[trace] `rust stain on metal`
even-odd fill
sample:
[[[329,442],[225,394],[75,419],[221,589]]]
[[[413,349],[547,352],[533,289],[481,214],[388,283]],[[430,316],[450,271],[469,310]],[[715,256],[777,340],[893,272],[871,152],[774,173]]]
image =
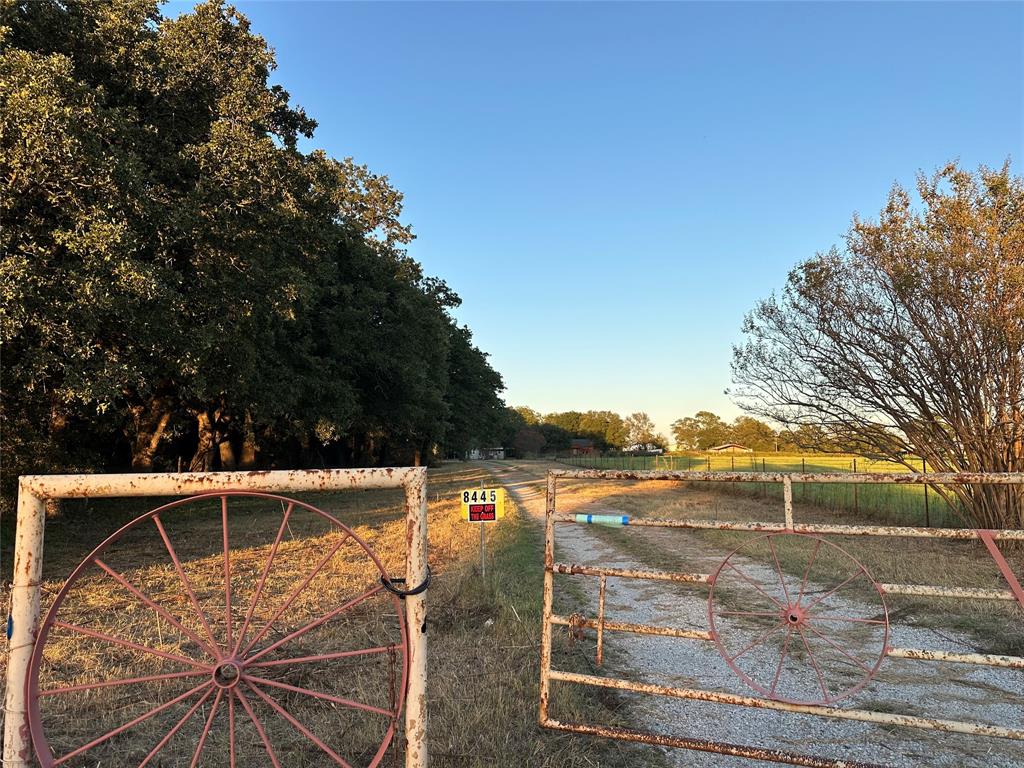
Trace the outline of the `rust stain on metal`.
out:
[[[706,690],[681,688],[551,670],[550,677],[554,680],[605,688],[638,692],[677,698],[828,717],[966,734],[981,735],[1024,741],[1024,730],[1007,728],[992,725],[856,709],[851,709],[809,704],[794,704],[772,699],[765,699]]]
[[[878,587],[885,593],[966,599],[999,600],[1014,601],[1016,598],[1013,592],[1007,590],[979,589],[890,583],[878,583]]]
[[[710,574],[682,573],[644,570],[638,569],[625,569],[607,568],[577,564],[555,563],[550,567],[554,572],[562,574],[583,575],[591,575],[605,577],[609,576],[649,580],[661,580],[685,583],[709,583]]]
[[[1024,669],[1024,658],[1011,656],[987,654],[967,653],[959,653],[936,650],[890,647],[885,652],[887,656],[910,659],[959,663],[974,664],[1017,669]]]
[[[616,727],[569,723],[549,719],[540,723],[543,727],[566,732],[579,733],[614,739],[721,754],[757,760],[818,768],[886,768],[877,764],[822,758],[801,754],[721,742],[676,737]]]
[[[557,478],[581,479],[674,480],[682,481],[784,483],[786,478],[790,478],[791,482],[810,483],[846,484],[952,485],[961,484],[1024,484],[1024,473],[974,473],[968,472],[946,473],[874,472],[840,473],[760,472],[715,472],[695,471],[554,469],[548,473]]]
[[[603,623],[604,631],[620,632],[634,634],[664,636],[697,640],[712,640],[711,632],[700,630],[694,630],[633,623],[616,622],[605,619]],[[572,617],[568,617],[552,614],[549,622],[554,625],[567,626],[573,621]],[[591,629],[598,629],[599,625],[598,621],[584,617],[576,622],[581,627]]]
[[[907,526],[862,526],[831,524],[806,524],[794,523],[792,528],[784,524],[761,521],[719,521],[686,519],[630,518],[628,527],[657,527],[702,530],[719,530],[773,533],[789,532],[811,534],[825,534],[859,536],[876,536],[973,540],[977,538],[974,529],[926,528]],[[991,530],[992,539],[1024,541],[1024,530],[1016,529]],[[575,515],[555,515],[555,523],[578,524]]]

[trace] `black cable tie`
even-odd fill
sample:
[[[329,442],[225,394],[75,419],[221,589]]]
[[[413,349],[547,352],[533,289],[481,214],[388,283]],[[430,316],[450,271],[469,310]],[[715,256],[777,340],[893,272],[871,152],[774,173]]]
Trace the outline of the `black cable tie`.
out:
[[[432,575],[429,565],[427,565],[425,578],[423,582],[414,588],[407,590],[397,588],[394,584],[405,584],[406,578],[390,578],[383,576],[381,578],[382,585],[389,591],[397,596],[401,599],[423,593],[429,586],[431,581]]]

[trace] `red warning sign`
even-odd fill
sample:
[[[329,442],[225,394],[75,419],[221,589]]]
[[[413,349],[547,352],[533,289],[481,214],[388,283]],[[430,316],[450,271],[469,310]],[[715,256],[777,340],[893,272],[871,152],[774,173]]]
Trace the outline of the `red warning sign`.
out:
[[[469,507],[469,522],[487,522],[496,520],[496,504],[471,504]]]
[[[463,491],[461,495],[463,518],[469,522],[480,523],[495,522],[504,516],[504,489],[476,489]]]

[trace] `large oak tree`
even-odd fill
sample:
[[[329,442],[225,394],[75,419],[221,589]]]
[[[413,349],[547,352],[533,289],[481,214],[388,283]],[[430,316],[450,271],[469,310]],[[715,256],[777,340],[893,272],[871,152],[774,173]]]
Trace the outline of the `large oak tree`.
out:
[[[403,198],[387,179],[352,161],[299,150],[299,138],[311,136],[317,124],[271,79],[275,55],[240,12],[213,0],[173,19],[162,18],[157,1],[21,0],[0,5],[0,335],[3,345],[0,440],[7,484],[23,471],[174,468],[179,459],[196,470],[240,466],[411,461],[445,441],[462,445],[487,440],[500,409],[501,378],[450,315],[459,298],[403,252],[412,232],[401,220]]]

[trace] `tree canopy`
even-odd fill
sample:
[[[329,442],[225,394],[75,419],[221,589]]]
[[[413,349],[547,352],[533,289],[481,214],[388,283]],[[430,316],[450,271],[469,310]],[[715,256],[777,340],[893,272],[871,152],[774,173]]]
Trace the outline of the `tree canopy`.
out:
[[[274,54],[241,13],[212,0],[172,20],[161,17],[156,0],[98,3],[76,0],[4,3],[0,25],[0,257],[0,339],[3,343],[2,450],[8,479],[24,471],[173,468],[181,458],[194,469],[415,461],[441,445],[457,449],[492,439],[503,424],[502,379],[450,313],[459,297],[404,253],[413,233],[401,219],[403,197],[388,180],[351,160],[298,150],[299,137],[311,137],[317,125],[271,78]]]
[[[843,249],[835,248],[802,262],[791,273],[783,293],[760,302],[743,325],[747,340],[733,351],[734,392],[747,410],[791,426],[819,427],[851,451],[908,463],[908,453],[923,457],[932,471],[1018,472],[1024,470],[1024,180],[1011,174],[1008,166],[969,172],[952,163],[930,177],[919,175],[916,204],[907,190],[895,185],[877,221],[854,218]],[[1024,525],[1024,489],[988,486],[958,486],[937,491],[956,495],[973,524],[988,527]]]
[[[675,420],[671,427],[676,446],[683,450],[706,450],[712,447],[733,441],[756,451],[770,451],[779,449],[810,448],[818,446],[807,444],[801,445],[794,435],[784,435],[775,431],[769,424],[750,416],[739,416],[731,423],[726,422],[714,413],[702,410],[694,415]]]

